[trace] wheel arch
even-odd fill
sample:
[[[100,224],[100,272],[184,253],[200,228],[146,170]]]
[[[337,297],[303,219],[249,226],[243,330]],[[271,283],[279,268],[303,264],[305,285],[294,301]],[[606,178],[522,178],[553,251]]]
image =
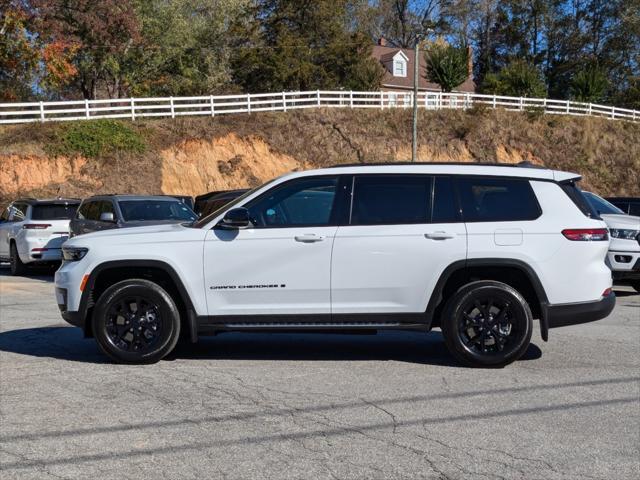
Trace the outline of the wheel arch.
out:
[[[197,341],[194,308],[192,300],[179,275],[171,265],[159,260],[117,260],[102,263],[96,266],[91,272],[81,296],[79,308],[79,312],[84,321],[84,334],[88,337],[94,336],[91,330],[91,317],[95,303],[107,287],[124,279],[141,278],[153,281],[163,287],[174,298],[181,315],[181,321],[184,327],[184,331],[190,334],[191,341]]]
[[[541,336],[545,342],[548,338],[548,324],[546,312],[548,304],[548,299],[543,286],[536,272],[531,266],[520,260],[509,258],[482,258],[456,261],[445,268],[438,280],[426,308],[427,321],[433,326],[439,325],[439,317],[448,297],[461,286],[475,280],[497,280],[510,285],[521,293],[530,305],[535,317],[540,319]]]

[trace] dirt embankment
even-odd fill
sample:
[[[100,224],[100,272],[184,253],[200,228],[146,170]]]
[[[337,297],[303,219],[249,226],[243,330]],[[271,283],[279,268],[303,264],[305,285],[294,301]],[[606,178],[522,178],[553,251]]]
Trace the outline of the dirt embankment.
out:
[[[410,111],[310,110],[275,114],[271,113],[203,118],[166,119],[129,124],[148,146],[143,153],[118,152],[90,157],[75,154],[63,155],[48,153],[60,127],[54,124],[13,126],[0,128],[0,202],[19,196],[86,196],[98,193],[183,194],[196,195],[210,191],[254,186],[285,172],[342,163],[378,162],[407,160],[410,156],[411,118]],[[578,172],[584,176],[583,186],[606,195],[640,195],[640,124],[589,118],[578,118],[483,110],[467,111],[420,112],[419,157],[424,161],[500,162],[515,163],[525,160],[548,167]]]

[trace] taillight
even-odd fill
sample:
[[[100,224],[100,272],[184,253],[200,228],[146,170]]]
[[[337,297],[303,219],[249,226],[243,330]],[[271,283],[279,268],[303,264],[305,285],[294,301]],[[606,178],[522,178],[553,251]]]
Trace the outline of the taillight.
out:
[[[48,228],[52,226],[51,224],[26,224],[21,228],[26,229],[44,229]]]
[[[604,241],[608,240],[608,233],[607,229],[601,228],[596,229],[566,229],[561,232],[568,240],[575,241]]]
[[[607,288],[607,290],[606,288],[602,294],[603,297],[609,296],[612,292],[612,288]]]

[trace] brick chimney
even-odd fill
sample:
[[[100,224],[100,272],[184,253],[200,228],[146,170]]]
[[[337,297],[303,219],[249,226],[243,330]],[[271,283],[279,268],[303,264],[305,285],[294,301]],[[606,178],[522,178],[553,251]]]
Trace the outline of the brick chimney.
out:
[[[385,38],[384,37],[380,37],[378,40],[377,44],[380,46],[384,46],[383,47],[387,45],[387,42]]]

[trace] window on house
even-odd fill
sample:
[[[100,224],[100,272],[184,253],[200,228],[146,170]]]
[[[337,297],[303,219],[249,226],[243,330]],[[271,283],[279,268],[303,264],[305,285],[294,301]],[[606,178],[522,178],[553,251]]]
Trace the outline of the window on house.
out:
[[[397,59],[395,60],[394,61],[394,73],[393,71],[394,76],[402,77],[406,77],[406,62],[402,59]]]

